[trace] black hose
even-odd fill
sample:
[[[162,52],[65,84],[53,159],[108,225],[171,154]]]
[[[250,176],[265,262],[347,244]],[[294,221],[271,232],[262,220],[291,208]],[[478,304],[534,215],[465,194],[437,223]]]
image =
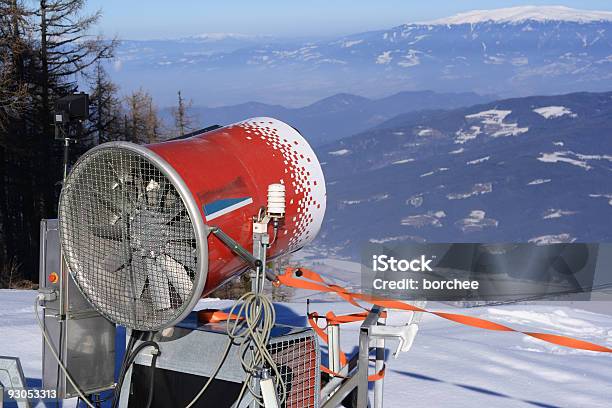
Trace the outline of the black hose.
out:
[[[154,384],[155,374],[156,362],[159,352],[159,347],[158,349],[158,353],[153,355],[151,363],[150,383],[149,386],[149,394],[146,406],[146,408],[150,408],[153,400],[154,390]]]
[[[123,384],[123,379],[127,370],[126,367],[126,363],[133,348],[136,341],[136,331],[131,331],[130,339],[126,347],[124,355],[122,361],[119,373],[117,385],[113,391],[113,399],[112,408],[116,408],[118,404],[120,389],[119,384]]]
[[[149,347],[154,347],[158,353],[153,355],[152,363],[156,361],[157,357],[160,353],[160,349],[158,344],[153,341],[144,341],[134,348],[134,349],[129,355],[125,363],[124,371],[118,380],[116,391],[117,391],[116,396],[113,402],[113,408],[117,407],[119,401],[121,390],[126,374],[130,367],[134,362],[137,356],[144,348]]]

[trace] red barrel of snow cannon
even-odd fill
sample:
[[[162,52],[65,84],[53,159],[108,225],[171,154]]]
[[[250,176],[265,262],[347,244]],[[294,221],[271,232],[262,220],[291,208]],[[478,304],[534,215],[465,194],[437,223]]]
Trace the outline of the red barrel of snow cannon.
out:
[[[296,129],[276,119],[262,117],[248,120],[186,138],[141,146],[126,142],[112,142],[101,145],[84,154],[74,166],[62,190],[59,208],[61,242],[67,265],[77,285],[93,306],[112,321],[137,330],[158,330],[180,321],[193,309],[199,298],[208,294],[245,269],[247,265],[210,231],[212,227],[217,227],[247,249],[252,251],[253,219],[268,202],[268,186],[282,183],[285,187],[285,216],[267,253],[269,259],[299,249],[313,239],[319,231],[325,211],[326,197],[325,182],[320,164],[309,144]]]
[[[286,189],[286,210],[284,223],[268,253],[269,258],[297,250],[313,239],[320,229],[325,210],[326,200],[325,182],[319,161],[307,142],[296,129],[276,119],[262,117],[248,120],[186,139],[145,146],[161,157],[179,173],[196,202],[205,223],[209,226],[217,226],[247,249],[252,250],[252,220],[261,207],[267,206],[268,185],[277,183],[284,184]],[[244,267],[244,262],[238,258],[212,234],[208,238],[208,276],[204,292],[209,293]]]

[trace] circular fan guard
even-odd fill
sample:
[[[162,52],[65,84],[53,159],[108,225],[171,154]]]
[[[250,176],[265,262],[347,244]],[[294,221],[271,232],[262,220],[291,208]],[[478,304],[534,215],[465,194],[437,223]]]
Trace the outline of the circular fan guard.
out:
[[[205,284],[207,271],[207,245],[202,218],[182,179],[165,161],[148,149],[125,141],[102,145],[86,153],[75,165],[62,190],[59,208],[60,232],[64,257],[75,282],[89,302],[111,321],[138,330],[159,330],[183,319],[193,308],[199,299]]]

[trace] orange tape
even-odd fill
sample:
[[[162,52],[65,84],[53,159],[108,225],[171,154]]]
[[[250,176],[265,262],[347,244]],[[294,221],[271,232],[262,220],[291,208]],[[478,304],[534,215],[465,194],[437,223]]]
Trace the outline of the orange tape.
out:
[[[229,320],[229,319],[233,319],[238,320],[243,319],[242,317],[237,315],[228,313],[215,309],[204,309],[197,312],[198,322],[206,324],[207,323],[216,323]]]
[[[368,381],[377,381],[383,378],[384,378],[386,369],[386,364],[379,372],[368,376]],[[322,365],[321,366],[321,371],[322,371],[332,376],[337,377],[345,378],[347,377],[334,372],[328,368]]]
[[[385,308],[427,313],[464,325],[494,331],[517,332],[553,344],[570,348],[590,351],[612,353],[612,349],[604,346],[562,335],[533,332],[523,332],[495,322],[471,316],[449,313],[429,311],[407,303],[396,300],[392,300],[350,292],[339,286],[326,283],[320,275],[312,271],[301,268],[287,268],[285,273],[279,276],[277,285],[283,284],[290,287],[336,294],[350,303],[362,309],[367,310],[357,303],[356,299]],[[299,278],[293,275],[299,274]]]

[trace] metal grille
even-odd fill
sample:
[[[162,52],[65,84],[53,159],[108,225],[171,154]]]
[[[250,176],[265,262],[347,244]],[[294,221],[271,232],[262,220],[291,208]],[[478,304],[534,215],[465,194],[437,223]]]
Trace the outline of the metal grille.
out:
[[[277,366],[286,385],[287,392],[285,403],[281,406],[285,408],[314,408],[318,407],[320,387],[320,371],[319,366],[320,358],[316,339],[312,331],[308,331],[306,335],[280,337],[279,341],[271,343],[268,348]]]
[[[115,146],[95,149],[83,156],[74,167],[62,191],[60,202],[60,227],[64,256],[75,281],[89,301],[104,315],[112,321],[139,330],[156,330],[175,320],[185,309],[194,295],[194,279],[198,278],[198,243],[189,214],[175,187],[156,165],[147,158],[132,150]]]

